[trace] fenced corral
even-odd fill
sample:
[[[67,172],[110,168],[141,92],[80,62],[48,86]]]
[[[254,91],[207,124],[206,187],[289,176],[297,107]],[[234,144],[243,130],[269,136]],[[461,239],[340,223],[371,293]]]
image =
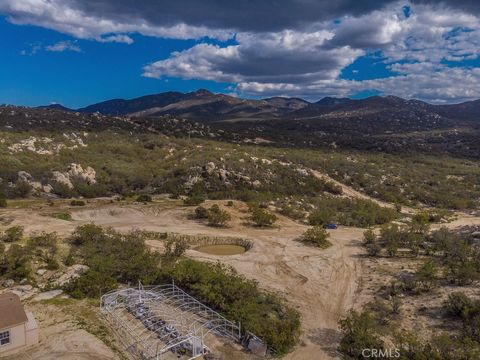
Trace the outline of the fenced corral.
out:
[[[137,359],[171,359],[176,358],[195,359],[211,351],[204,342],[209,334],[234,341],[242,344],[250,348],[255,347],[255,353],[259,347],[266,352],[266,347],[260,339],[251,333],[242,332],[241,325],[230,321],[215,311],[194,298],[174,284],[156,286],[142,286],[109,292],[101,297],[101,311],[112,329],[124,345],[127,352]]]

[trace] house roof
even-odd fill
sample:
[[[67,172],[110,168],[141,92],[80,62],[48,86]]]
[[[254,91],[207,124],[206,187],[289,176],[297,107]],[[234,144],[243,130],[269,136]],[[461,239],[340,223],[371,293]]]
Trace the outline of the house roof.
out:
[[[0,294],[0,330],[24,323],[28,320],[22,304],[20,300],[19,296],[11,292]]]

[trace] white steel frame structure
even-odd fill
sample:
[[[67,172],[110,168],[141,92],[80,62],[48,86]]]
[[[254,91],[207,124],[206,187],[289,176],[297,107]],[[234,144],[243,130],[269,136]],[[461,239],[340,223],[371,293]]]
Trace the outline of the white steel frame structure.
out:
[[[217,312],[200,302],[172,283],[158,286],[142,286],[140,283],[138,288],[131,288],[112,291],[102,296],[100,308],[103,315],[126,349],[134,358],[145,360],[149,359],[160,360],[178,357],[193,359],[197,358],[210,351],[204,343],[205,335],[212,334],[241,343],[253,339],[262,342],[259,338],[250,333],[242,334],[241,326],[228,320]]]

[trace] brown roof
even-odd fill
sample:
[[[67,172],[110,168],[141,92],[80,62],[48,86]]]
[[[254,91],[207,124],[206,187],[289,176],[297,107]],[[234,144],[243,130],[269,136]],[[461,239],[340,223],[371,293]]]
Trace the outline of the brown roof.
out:
[[[3,329],[24,323],[28,320],[22,304],[20,300],[19,296],[13,293],[9,292],[9,293],[0,294],[0,329]]]

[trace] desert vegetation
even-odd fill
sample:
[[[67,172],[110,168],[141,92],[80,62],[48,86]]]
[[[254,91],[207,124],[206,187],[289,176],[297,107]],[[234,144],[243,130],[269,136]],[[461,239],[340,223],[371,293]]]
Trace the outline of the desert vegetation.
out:
[[[233,320],[241,322],[245,330],[251,331],[260,336],[280,354],[286,352],[294,346],[298,338],[300,322],[298,313],[284,304],[283,300],[271,294],[261,291],[255,282],[246,279],[235,272],[232,268],[219,264],[210,264],[183,258],[183,253],[193,238],[157,233],[156,238],[165,240],[165,250],[162,256],[148,249],[144,241],[147,233],[137,231],[123,234],[93,225],[83,225],[75,230],[69,240],[72,247],[70,256],[88,266],[89,270],[81,276],[66,285],[65,288],[74,298],[97,297],[121,284],[134,283],[154,284],[172,281],[202,301]],[[246,313],[243,309],[249,309]]]

